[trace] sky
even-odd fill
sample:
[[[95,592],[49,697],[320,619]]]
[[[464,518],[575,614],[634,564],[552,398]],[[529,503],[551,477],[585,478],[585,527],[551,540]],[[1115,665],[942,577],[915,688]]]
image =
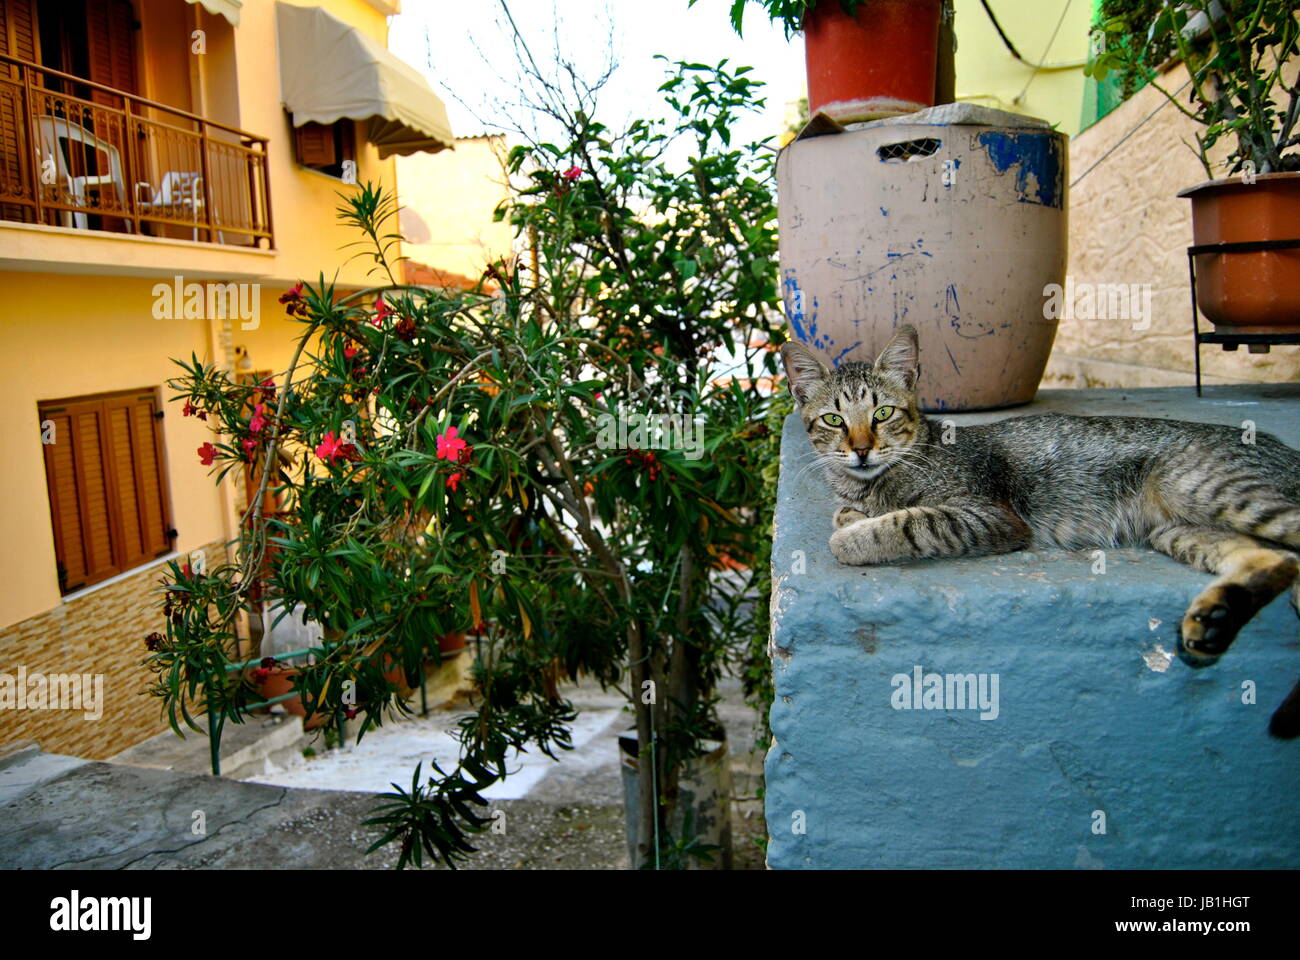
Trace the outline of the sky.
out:
[[[663,114],[656,89],[664,79],[664,64],[654,59],[660,53],[673,59],[714,64],[727,57],[730,66],[754,66],[753,76],[766,82],[767,110],[740,122],[733,132],[733,143],[743,143],[778,134],[785,128],[786,104],[805,95],[803,44],[799,36],[787,40],[781,27],[771,24],[760,6],[752,5],[746,13],[743,38],[733,33],[728,14],[731,0],[700,0],[691,8],[686,0],[506,0],[516,25],[545,73],[554,65],[557,37],[562,57],[573,61],[581,74],[594,78],[601,73],[609,56],[611,36],[616,69],[601,95],[598,117],[615,130],[642,113]],[[454,134],[464,136],[507,129],[519,96],[509,22],[503,14],[502,0],[403,0],[402,13],[390,22],[389,48],[401,58],[424,73],[445,104]]]

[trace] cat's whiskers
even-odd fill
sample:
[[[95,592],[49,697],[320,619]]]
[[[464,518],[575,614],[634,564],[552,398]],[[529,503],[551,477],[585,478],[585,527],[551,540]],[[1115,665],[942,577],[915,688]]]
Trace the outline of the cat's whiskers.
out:
[[[936,464],[928,455],[920,451],[916,451],[912,448],[903,448],[896,451],[891,451],[889,458],[882,461],[893,467],[910,467],[918,471],[922,471],[934,468]]]
[[[834,453],[823,453],[815,451],[815,456],[796,473],[792,481],[793,484],[798,484],[809,471],[817,467],[829,467],[842,462],[843,458]]]

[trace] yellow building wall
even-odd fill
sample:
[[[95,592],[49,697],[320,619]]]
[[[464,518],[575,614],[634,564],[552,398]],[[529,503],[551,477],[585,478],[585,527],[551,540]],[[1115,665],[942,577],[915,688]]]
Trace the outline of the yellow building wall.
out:
[[[404,254],[415,261],[477,281],[488,262],[510,254],[515,232],[507,222],[493,222],[493,211],[508,196],[503,161],[507,149],[501,136],[457,138],[455,150],[399,158],[397,167],[400,195],[403,208]]]
[[[11,541],[31,545],[30,555],[0,557],[7,589],[0,597],[0,627],[58,604],[52,537],[35,405],[38,400],[157,385],[177,372],[169,358],[196,354],[210,362],[228,362],[209,321],[157,321],[152,316],[154,283],[230,279],[260,286],[261,324],[255,331],[234,330],[234,346],[246,346],[255,369],[283,370],[303,325],[288,320],[276,298],[295,280],[335,277],[342,288],[368,286],[378,279],[343,246],[358,239],[358,233],[337,223],[338,193],[358,189],[295,163],[289,120],[279,101],[278,58],[266,55],[277,44],[273,2],[245,3],[239,27],[230,32],[224,20],[200,13],[194,19],[215,38],[233,36],[242,121],[250,131],[269,137],[271,195],[276,236],[275,251],[259,253],[186,241],[135,237],[7,223],[0,226],[0,258],[10,269],[0,271],[0,295],[6,304],[7,366],[22,358],[0,385],[3,426],[17,457],[1,482]],[[180,550],[223,534],[219,505],[210,484],[193,476],[194,449],[207,438],[202,426],[176,416],[165,419],[176,526],[181,531]],[[321,6],[385,43],[387,18],[364,0],[330,0]],[[145,0],[140,9],[155,37],[187,27],[190,7]],[[375,178],[395,187],[396,161],[379,161],[376,149],[359,140],[358,179]],[[183,80],[181,63],[166,49],[155,56],[151,47],[142,73],[148,84]],[[158,99],[188,108],[189,89],[177,87]],[[13,269],[23,263],[33,264],[33,270]]]
[[[141,43],[155,42],[143,51],[141,73],[144,96],[187,110],[199,105],[187,70],[197,61],[198,86],[210,93],[210,116],[228,122],[236,112],[241,129],[268,139],[268,172],[275,244],[272,256],[258,259],[238,248],[153,244],[139,238],[95,235],[91,232],[0,225],[0,264],[19,255],[36,272],[48,264],[58,271],[85,272],[83,264],[101,259],[96,252],[69,253],[73,247],[113,250],[93,272],[170,275],[180,270],[188,277],[253,276],[287,286],[303,278],[315,280],[320,272],[345,284],[368,285],[368,267],[360,261],[348,262],[352,252],[343,248],[355,238],[354,232],[336,222],[339,193],[352,194],[360,188],[297,164],[291,122],[281,103],[275,4],[269,0],[243,4],[240,27],[232,29],[223,19],[201,13],[196,20],[214,41],[207,55],[189,53],[190,7],[178,3],[144,0]],[[385,44],[387,18],[364,0],[329,0],[318,5]],[[365,124],[360,122],[357,133],[357,182],[375,181],[396,190],[396,160],[379,160],[377,149],[365,141]],[[238,110],[229,102],[230,71],[236,71]],[[249,261],[224,274],[218,264],[242,258]],[[125,243],[135,249],[120,252]]]
[[[235,30],[242,123],[247,130],[270,138],[270,175],[277,257],[266,279],[290,284],[304,278],[315,281],[321,271],[329,278],[338,270],[339,282],[369,286],[368,266],[359,260],[345,264],[353,252],[343,247],[357,238],[355,232],[337,223],[334,212],[340,201],[338,194],[355,192],[358,187],[301,166],[295,160],[290,119],[280,100],[279,58],[274,55],[276,40],[275,4],[268,1],[244,4],[239,27]],[[386,44],[387,24],[385,17],[363,0],[328,0],[322,3],[301,3],[297,6],[323,6],[328,12]],[[364,141],[364,123],[358,129],[357,183],[373,180],[396,190],[395,160],[379,160],[377,149]]]
[[[22,548],[0,551],[0,575],[7,588],[0,592],[0,627],[60,604],[51,522],[37,409],[39,401],[138,388],[159,387],[178,372],[171,357],[211,356],[212,344],[206,321],[153,319],[151,282],[135,278],[78,278],[74,284],[61,274],[0,274],[6,311],[4,327],[7,347],[0,355],[0,404],[6,463],[2,484],[7,542]],[[174,525],[180,533],[177,548],[184,552],[223,536],[220,506],[210,483],[201,482],[195,450],[209,437],[204,425],[195,418],[183,418],[177,405],[167,404],[163,425],[167,469],[170,480]]]
[[[8,548],[0,554],[0,672],[24,665],[30,670],[106,673],[109,687],[105,719],[90,727],[53,711],[0,722],[0,744],[19,734],[36,737],[48,749],[105,757],[161,729],[157,701],[143,696],[144,632],[156,629],[153,590],[161,570],[140,567],[121,581],[60,598],[37,407],[41,400],[158,386],[164,401],[163,429],[172,518],[180,554],[222,543],[235,533],[232,490],[219,491],[195,450],[212,436],[205,422],[183,416],[164,382],[180,372],[170,359],[195,354],[205,362],[228,365],[235,347],[245,348],[254,370],[284,370],[304,325],[287,318],[277,298],[291,283],[323,273],[344,288],[368,286],[375,280],[345,246],[359,236],[336,222],[337,194],[358,189],[296,164],[289,118],[280,104],[274,4],[268,0],[244,2],[239,28],[174,0],[142,0],[143,32],[158,35],[197,24],[208,30],[210,58],[184,76],[181,59],[167,53],[142,63],[143,94],[182,108],[196,108],[204,98],[210,115],[269,139],[270,190],[276,243],[273,251],[47,227],[0,223],[0,292],[5,348],[0,354],[0,437],[7,455],[0,493]],[[179,274],[183,283],[228,280],[258,285],[259,325],[252,331],[211,319],[154,319],[155,283],[172,283]],[[362,0],[329,0],[319,5],[385,43],[388,25],[382,11]],[[358,129],[358,179],[396,185],[396,161],[382,161]]]
[[[1079,132],[1084,80],[1081,67],[1087,55],[1092,3],[1081,0],[1057,0],[989,0],[989,6],[1022,58],[1032,64],[1046,64],[1050,67],[1038,70],[1015,59],[1004,45],[982,5],[972,0],[956,3],[954,27],[958,42],[955,58],[956,98],[985,106],[1046,119],[1069,136]],[[1050,65],[1075,64],[1064,69],[1052,69]]]

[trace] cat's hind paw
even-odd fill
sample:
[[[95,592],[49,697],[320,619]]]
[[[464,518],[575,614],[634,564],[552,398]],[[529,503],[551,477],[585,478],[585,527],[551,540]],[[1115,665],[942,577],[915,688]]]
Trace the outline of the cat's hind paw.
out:
[[[1214,665],[1228,649],[1242,627],[1257,610],[1247,590],[1240,586],[1230,584],[1210,587],[1194,600],[1185,615],[1180,626],[1177,650],[1179,657],[1186,665],[1196,668]]]

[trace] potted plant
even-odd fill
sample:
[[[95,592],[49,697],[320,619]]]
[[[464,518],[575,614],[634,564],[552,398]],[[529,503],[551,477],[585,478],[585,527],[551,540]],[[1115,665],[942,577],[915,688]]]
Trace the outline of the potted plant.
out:
[[[740,35],[747,2],[761,4],[771,20],[782,24],[788,37],[799,31],[804,34],[810,115],[824,113],[842,124],[910,113],[935,104],[940,45],[939,39],[945,4],[942,0],[733,0],[730,22]]]
[[[1123,71],[1128,81],[1146,80],[1183,113],[1205,128],[1195,134],[1197,153],[1209,179],[1178,193],[1191,201],[1194,245],[1300,240],[1300,79],[1293,69],[1300,31],[1291,0],[1247,0],[1235,3],[1195,0],[1174,5],[1152,0],[1103,0],[1087,72],[1100,81],[1112,70]],[[1300,248],[1202,253],[1197,262],[1195,294],[1200,311],[1213,323],[1241,334],[1281,332],[1287,328],[1300,329]],[[1160,70],[1175,57],[1182,60],[1190,74],[1184,86],[1171,91]],[[1211,154],[1223,138],[1236,139],[1217,180]]]
[[[466,631],[455,631],[441,635],[439,641],[439,654],[440,660],[446,660],[458,655],[466,649]]]
[[[264,657],[259,665],[248,672],[248,680],[257,690],[263,700],[271,700],[295,692],[294,678],[299,675],[299,669],[283,663],[272,657]],[[325,724],[330,718],[325,712],[316,711],[309,719],[300,694],[278,701],[289,715],[305,718],[304,729],[313,730]]]

